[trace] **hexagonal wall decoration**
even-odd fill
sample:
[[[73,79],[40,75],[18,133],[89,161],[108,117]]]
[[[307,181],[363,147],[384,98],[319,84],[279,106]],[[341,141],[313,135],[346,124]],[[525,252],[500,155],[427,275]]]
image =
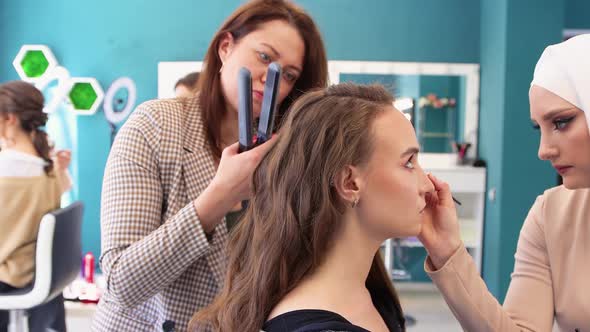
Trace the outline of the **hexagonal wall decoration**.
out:
[[[71,79],[72,87],[68,94],[68,98],[72,111],[76,112],[77,115],[92,115],[96,113],[102,102],[104,97],[103,89],[95,78],[85,77],[74,77]]]
[[[54,69],[58,64],[57,60],[50,49],[45,45],[23,45],[17,54],[13,62],[13,65],[21,79],[26,82],[35,83]]]

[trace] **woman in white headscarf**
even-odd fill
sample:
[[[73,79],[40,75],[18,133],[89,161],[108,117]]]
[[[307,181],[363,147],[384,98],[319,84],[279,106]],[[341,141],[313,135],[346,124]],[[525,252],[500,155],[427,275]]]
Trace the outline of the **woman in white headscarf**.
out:
[[[540,159],[549,161],[563,177],[563,185],[549,190],[537,198],[524,223],[518,243],[512,280],[502,307],[487,289],[460,238],[458,222],[448,186],[444,182],[432,178],[439,195],[427,212],[420,237],[429,254],[425,264],[425,269],[444,296],[452,311],[466,331],[551,331],[555,320],[561,331],[590,331],[590,74],[590,35],[581,35],[559,44],[547,47],[537,64],[529,93],[531,118],[534,126],[540,130],[541,136],[538,154]]]

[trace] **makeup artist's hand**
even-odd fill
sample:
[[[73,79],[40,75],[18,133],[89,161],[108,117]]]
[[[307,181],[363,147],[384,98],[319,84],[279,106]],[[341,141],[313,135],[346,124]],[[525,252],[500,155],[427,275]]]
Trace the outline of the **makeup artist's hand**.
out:
[[[449,186],[449,185],[430,174],[428,176],[435,188],[434,192],[427,194],[427,207],[423,213],[423,222],[421,232],[418,237],[423,244],[429,255],[432,262],[437,270],[441,268],[462,243],[456,210]]]
[[[223,150],[219,165],[215,176],[209,185],[193,203],[205,232],[209,232],[213,230],[218,223],[222,220],[223,216],[241,201],[249,199],[252,193],[252,176],[256,168],[262,159],[268,152],[278,139],[273,137],[272,139],[250,150],[238,154],[239,143],[234,143]]]

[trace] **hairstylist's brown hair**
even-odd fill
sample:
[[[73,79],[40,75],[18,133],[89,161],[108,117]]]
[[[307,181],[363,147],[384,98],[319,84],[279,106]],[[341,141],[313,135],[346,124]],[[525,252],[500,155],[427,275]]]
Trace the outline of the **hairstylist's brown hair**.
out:
[[[285,295],[299,284],[304,277],[314,272],[324,260],[340,227],[346,203],[330,183],[332,178],[348,165],[364,165],[373,153],[373,124],[376,117],[392,105],[393,97],[381,86],[361,86],[345,83],[306,94],[292,105],[275,144],[261,162],[253,177],[254,194],[244,217],[235,230],[229,243],[229,263],[224,287],[212,305],[196,313],[189,327],[194,329],[209,325],[216,331],[259,331],[272,310]],[[376,305],[399,320],[403,330],[405,323],[397,294],[386,272],[380,253],[376,252],[366,283]]]
[[[47,114],[43,112],[44,100],[43,94],[31,84],[21,81],[11,81],[0,85],[0,116],[5,116],[9,113],[14,114],[19,120],[21,127],[26,133],[30,134],[35,149],[38,155],[48,163],[44,168],[45,173],[49,175],[53,169],[53,162],[50,156],[51,147],[49,143],[47,134],[40,127],[45,126],[48,118]]]
[[[237,9],[222,25],[213,38],[204,59],[204,66],[197,84],[197,90],[200,94],[199,100],[212,152],[218,159],[221,155],[221,145],[220,141],[221,121],[225,114],[225,103],[222,90],[219,73],[222,64],[218,52],[220,43],[226,34],[230,33],[236,42],[246,35],[256,30],[261,24],[275,20],[283,20],[298,30],[305,44],[305,51],[302,72],[290,93],[281,104],[277,118],[277,125],[284,113],[294,101],[303,93],[313,88],[321,88],[326,86],[328,74],[326,53],[320,33],[311,17],[303,10],[291,2],[282,0],[255,0],[246,3]]]
[[[175,89],[179,86],[183,86],[187,87],[188,90],[193,91],[195,88],[199,78],[200,74],[199,72],[191,72],[183,77],[177,81],[174,87]]]

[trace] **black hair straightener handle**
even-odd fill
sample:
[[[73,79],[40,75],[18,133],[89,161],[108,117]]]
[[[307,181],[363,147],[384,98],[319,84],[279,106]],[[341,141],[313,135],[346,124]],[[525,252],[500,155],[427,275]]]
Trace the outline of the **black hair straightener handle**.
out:
[[[276,113],[277,102],[281,72],[281,66],[277,63],[273,62],[268,67],[264,90],[256,142],[253,142],[252,133],[252,124],[253,120],[252,109],[252,84],[251,75],[248,69],[244,68],[240,68],[238,79],[238,97],[239,101],[238,108],[239,134],[239,152],[246,151],[271,139],[273,132]]]
[[[268,67],[261,110],[257,135],[257,140],[256,144],[259,145],[264,143],[272,138],[276,113],[276,108],[281,72],[281,66],[277,63],[273,62]]]
[[[245,68],[241,68],[238,75],[238,103],[239,139],[239,152],[247,151],[253,147],[252,126],[252,95],[251,76],[250,71]]]

